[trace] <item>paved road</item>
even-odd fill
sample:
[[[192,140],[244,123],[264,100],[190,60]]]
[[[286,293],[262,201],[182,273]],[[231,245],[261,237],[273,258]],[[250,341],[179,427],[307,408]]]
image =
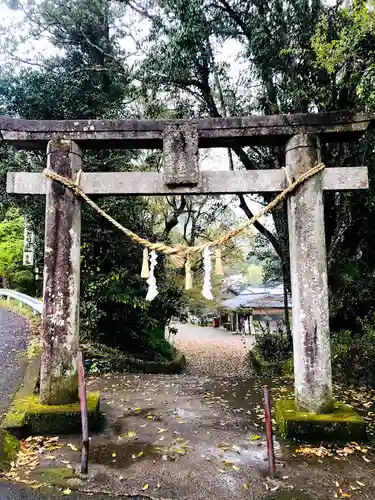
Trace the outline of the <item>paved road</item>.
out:
[[[22,350],[26,347],[26,340],[27,324],[25,320],[0,307],[0,401],[0,418],[9,405],[12,399],[12,395],[17,391],[23,374],[24,366],[21,359]]]
[[[202,327],[187,323],[185,324],[177,324],[175,325],[178,331],[176,338],[180,339],[184,341],[194,341],[217,340],[229,341],[230,343],[235,344],[241,343],[241,339],[242,335],[235,335],[231,332],[220,328],[209,327]],[[249,342],[252,342],[253,336],[247,335],[245,339]]]

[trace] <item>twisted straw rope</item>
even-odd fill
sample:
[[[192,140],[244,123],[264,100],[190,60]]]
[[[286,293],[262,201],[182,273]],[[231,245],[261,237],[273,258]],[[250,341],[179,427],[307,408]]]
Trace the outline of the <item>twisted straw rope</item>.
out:
[[[177,245],[169,246],[163,243],[153,243],[126,228],[114,219],[89,198],[80,187],[79,183],[82,171],[78,172],[76,182],[47,169],[43,170],[43,174],[47,177],[64,185],[70,189],[78,196],[85,200],[95,211],[105,218],[121,231],[127,235],[131,240],[145,247],[149,250],[153,250],[168,255],[174,264],[180,267],[184,265],[185,261],[188,256],[202,251],[206,248],[210,248],[223,245],[229,240],[237,236],[245,231],[258,220],[269,212],[286,199],[288,195],[304,182],[311,177],[322,171],[326,167],[322,162],[304,173],[293,182],[291,180],[286,169],[284,168],[289,185],[266,206],[245,223],[230,231],[221,237],[209,242],[201,243],[194,246]]]

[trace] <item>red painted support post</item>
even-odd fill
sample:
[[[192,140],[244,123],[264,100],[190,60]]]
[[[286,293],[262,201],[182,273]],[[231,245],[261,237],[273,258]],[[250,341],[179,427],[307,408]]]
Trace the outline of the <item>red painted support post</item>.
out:
[[[81,474],[88,474],[88,462],[89,446],[88,423],[88,415],[87,406],[86,389],[84,369],[83,360],[83,356],[80,350],[77,355],[78,372],[79,392],[81,412],[82,430],[82,446],[81,469]]]
[[[265,414],[266,429],[267,443],[268,456],[269,466],[269,472],[271,477],[275,477],[276,475],[275,457],[274,452],[272,422],[270,397],[268,385],[264,385],[264,392]]]

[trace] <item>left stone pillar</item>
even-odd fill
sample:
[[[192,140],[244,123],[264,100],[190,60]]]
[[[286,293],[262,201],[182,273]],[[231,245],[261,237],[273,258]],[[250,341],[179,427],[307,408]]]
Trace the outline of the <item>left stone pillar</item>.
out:
[[[43,347],[41,363],[40,398],[41,403],[49,405],[70,403],[78,400],[78,387],[76,359],[79,341],[79,312],[81,207],[80,201],[70,189],[50,179],[47,183],[46,198],[45,236],[43,304],[43,326],[42,339]],[[81,167],[81,150],[75,142],[68,140],[50,140],[47,149],[47,169],[73,180]]]

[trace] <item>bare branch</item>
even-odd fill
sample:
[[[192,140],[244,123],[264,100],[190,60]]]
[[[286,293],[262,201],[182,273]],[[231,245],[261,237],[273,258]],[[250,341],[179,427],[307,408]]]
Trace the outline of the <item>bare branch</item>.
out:
[[[264,226],[258,221],[254,222],[254,227],[263,235],[269,240],[274,249],[281,259],[283,258],[282,248],[279,241],[273,233],[272,233]],[[254,214],[248,206],[245,199],[244,195],[238,195],[240,202],[240,207],[244,212],[250,220]]]

